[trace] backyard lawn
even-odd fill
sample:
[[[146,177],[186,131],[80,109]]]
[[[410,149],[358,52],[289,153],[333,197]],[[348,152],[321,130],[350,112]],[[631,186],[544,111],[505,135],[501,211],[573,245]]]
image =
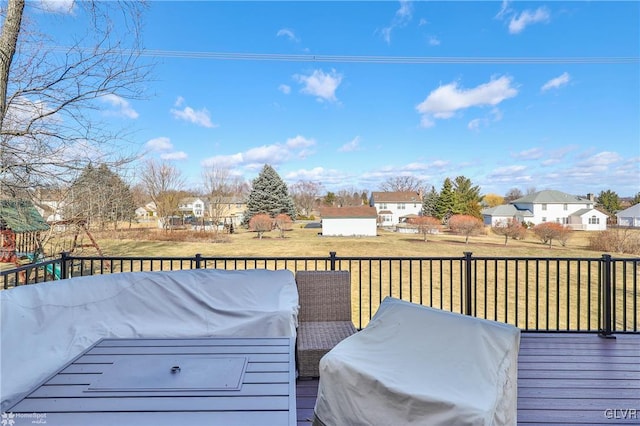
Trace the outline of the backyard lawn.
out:
[[[325,237],[317,235],[320,229],[303,228],[303,224],[295,223],[291,231],[286,231],[283,239],[276,230],[265,234],[262,239],[258,239],[256,233],[241,229],[233,234],[220,234],[217,238],[211,233],[176,230],[168,232],[151,228],[139,228],[97,232],[92,233],[106,256],[192,256],[197,253],[207,256],[285,257],[290,256],[327,256],[333,250],[340,256],[367,257],[400,256],[438,257],[459,256],[468,251],[477,256],[562,257],[600,257],[602,253],[588,250],[590,232],[578,231],[574,232],[564,248],[557,242],[553,242],[552,248],[544,244],[530,232],[524,240],[509,240],[505,247],[504,238],[488,231],[485,235],[472,236],[468,244],[464,243],[464,237],[446,232],[438,235],[429,235],[427,242],[420,234],[406,234],[380,230],[377,237]],[[97,255],[93,248],[85,248],[75,253],[88,256]]]

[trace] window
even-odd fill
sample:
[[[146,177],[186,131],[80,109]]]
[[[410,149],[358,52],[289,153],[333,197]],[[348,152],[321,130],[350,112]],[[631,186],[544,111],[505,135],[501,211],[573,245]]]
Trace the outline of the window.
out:
[[[398,203],[397,205],[397,209],[401,210],[405,209],[405,203]]]
[[[542,204],[542,210],[545,211],[547,210],[547,204]]]
[[[546,217],[542,217],[542,222],[546,222],[547,220],[547,218]]]
[[[599,224],[599,218],[594,215],[590,217],[588,221],[589,224]]]
[[[565,203],[563,206],[563,210],[567,211],[568,209],[568,204]]]
[[[380,203],[380,209],[387,209],[387,207],[386,203]]]

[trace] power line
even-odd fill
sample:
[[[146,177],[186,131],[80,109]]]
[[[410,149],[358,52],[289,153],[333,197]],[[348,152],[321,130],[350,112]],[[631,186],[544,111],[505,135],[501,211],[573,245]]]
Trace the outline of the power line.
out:
[[[114,49],[109,50],[115,54],[139,54],[143,56],[171,58],[220,60],[233,61],[263,61],[286,62],[314,62],[393,64],[546,64],[640,64],[640,57],[633,56],[607,57],[603,56],[549,57],[479,57],[457,56],[384,56],[356,55],[329,55],[258,53],[214,52],[149,49],[145,49],[138,52]],[[53,51],[66,52],[70,50],[86,50],[80,47],[69,48],[61,46],[55,46]]]

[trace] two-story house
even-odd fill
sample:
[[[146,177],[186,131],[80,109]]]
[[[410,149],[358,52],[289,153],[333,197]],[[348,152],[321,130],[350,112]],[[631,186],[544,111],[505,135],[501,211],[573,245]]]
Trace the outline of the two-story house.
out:
[[[184,216],[193,216],[197,218],[203,217],[205,212],[205,202],[201,198],[195,197],[187,197],[180,200],[178,208],[179,212]]]
[[[370,199],[370,205],[376,208],[378,219],[378,225],[382,227],[393,227],[404,220],[407,217],[414,215],[419,215],[422,209],[422,195],[418,192],[407,191],[403,192],[372,192]]]
[[[577,230],[606,230],[607,215],[595,209],[593,200],[572,195],[557,190],[545,190],[526,195],[507,204],[482,210],[485,225],[496,226],[499,222],[511,219],[515,219],[522,222],[528,222],[534,225],[546,222],[554,222],[569,226]]]
[[[247,208],[247,203],[245,198],[241,196],[230,196],[228,197],[215,197],[208,199],[207,208],[207,213],[210,218],[224,225],[229,225],[233,224],[234,228],[240,226]]]

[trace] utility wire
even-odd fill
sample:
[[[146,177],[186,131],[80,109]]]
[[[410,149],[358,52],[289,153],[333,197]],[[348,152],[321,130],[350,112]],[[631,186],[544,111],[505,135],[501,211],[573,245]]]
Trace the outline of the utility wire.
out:
[[[362,63],[385,64],[636,64],[640,63],[640,56],[607,57],[599,56],[591,57],[587,56],[567,57],[501,57],[431,56],[385,56],[353,55],[327,55],[260,53],[214,52],[183,51],[177,50],[144,49],[138,52],[115,49],[109,49],[115,54],[138,54],[142,56],[173,58],[242,61],[307,62]],[[80,47],[72,48],[57,46],[52,49],[59,52],[65,52],[76,49],[85,50]]]

